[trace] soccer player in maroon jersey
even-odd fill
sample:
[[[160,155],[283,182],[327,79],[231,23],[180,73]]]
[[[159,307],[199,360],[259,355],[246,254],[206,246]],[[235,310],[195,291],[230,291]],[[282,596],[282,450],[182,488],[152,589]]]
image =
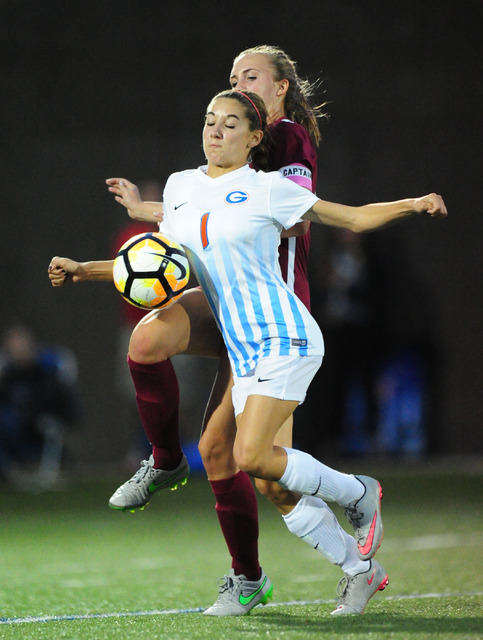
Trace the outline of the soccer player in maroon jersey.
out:
[[[279,48],[267,46],[260,46],[244,51],[235,59],[229,81],[233,87],[255,91],[263,98],[269,112],[272,143],[268,162],[270,170],[280,170],[284,176],[315,192],[317,176],[317,148],[320,138],[317,117],[319,113],[309,105],[308,99],[313,89],[312,85],[298,77],[294,62]],[[310,310],[310,300],[307,273],[307,263],[310,240],[309,223],[303,222],[290,232],[290,237],[282,237],[280,249],[280,263],[283,277]],[[153,468],[168,470],[175,465],[174,472],[177,481],[186,468],[178,442],[170,444],[159,432],[154,434],[148,433],[153,446]],[[126,180],[112,179],[108,182],[118,201],[128,207],[132,217],[153,219],[155,204],[140,203],[135,185]],[[135,482],[136,495],[129,491],[133,485],[129,484],[111,498],[111,507],[132,508],[145,505],[151,496],[146,492],[141,496],[139,490],[139,482]],[[175,373],[168,359],[158,366],[160,394],[170,395],[174,407],[179,392],[175,388]],[[211,449],[221,449],[220,438],[206,429],[199,446],[205,463],[209,466],[215,453]],[[220,476],[220,460],[218,459],[212,472],[207,468],[209,478]],[[136,361],[130,350],[131,359],[130,363],[131,373],[136,367]],[[287,436],[291,442],[291,425],[287,425]],[[228,398],[229,412],[227,419],[231,419],[231,400]],[[261,484],[260,489],[266,494],[268,488]],[[281,492],[277,485],[270,488],[275,492]],[[161,429],[159,420],[153,429]],[[284,503],[277,496],[277,502],[280,506]],[[166,374],[165,380],[161,381],[162,374]],[[275,497],[271,490],[268,497]],[[157,447],[156,442],[165,445]]]
[[[231,373],[220,335],[201,289],[191,289],[174,306],[151,312],[137,326],[131,338],[128,361],[135,388],[140,416],[148,438],[153,446],[153,454],[133,477],[116,491],[110,500],[110,507],[124,510],[145,506],[154,490],[173,486],[186,479],[189,469],[180,445],[178,427],[179,389],[170,358],[180,352],[219,358],[220,366],[206,413],[200,445],[200,451],[216,501],[216,509],[222,530],[232,558],[232,568],[223,585],[217,602],[205,612],[209,615],[238,615],[246,613],[269,595],[270,584],[258,563],[258,520],[256,498],[249,476],[237,469],[233,456],[233,443],[236,431],[231,397]],[[262,46],[244,51],[235,59],[230,78],[231,87],[256,92],[263,98],[269,114],[270,130],[274,143],[269,160],[269,169],[281,171],[287,178],[315,191],[317,160],[316,147],[320,138],[316,110],[307,102],[313,86],[297,77],[295,63],[277,47]],[[307,527],[329,531],[335,524],[326,520],[334,516],[320,498],[300,497],[272,482],[257,480],[258,489],[273,502],[284,517],[289,530],[312,544]],[[371,513],[368,529],[376,516],[378,533],[360,558],[354,538],[345,534],[338,524],[341,540],[336,544],[313,546],[333,563],[340,565],[347,576],[363,575],[367,561],[377,550],[382,534],[379,487],[364,487],[364,508]],[[280,263],[285,280],[309,309],[310,307],[307,273],[307,257],[309,241],[309,223],[303,221],[281,242]],[[156,222],[160,204],[141,202],[136,186],[124,179],[112,178],[107,181],[118,202],[127,207],[131,218]],[[82,268],[90,271],[86,279],[106,279],[112,276],[106,263],[85,263]],[[292,423],[291,418],[279,432],[275,444],[288,447],[292,445]],[[361,527],[360,514],[355,509],[354,527]],[[242,602],[237,596],[238,592],[249,595]],[[65,271],[72,272],[64,262]]]
[[[235,59],[230,76],[231,87],[254,91],[263,98],[269,112],[272,143],[268,162],[270,170],[279,170],[288,178],[315,192],[317,176],[317,146],[320,139],[316,110],[308,104],[313,87],[298,76],[295,64],[283,51],[275,47],[261,46],[244,51]],[[232,565],[236,575],[242,574],[251,580],[259,579],[260,572],[257,556],[258,523],[255,498],[250,480],[233,466],[229,444],[234,434],[227,443],[226,424],[233,424],[228,364],[223,356],[218,377],[207,412],[205,429],[200,443],[200,450],[211,485],[217,499],[216,510],[233,559]],[[159,481],[168,480],[166,486],[172,486],[186,474],[186,466],[178,440],[177,415],[178,392],[174,370],[168,358],[149,367],[157,373],[150,378],[164,407],[155,420],[144,411],[148,437],[153,444],[153,458],[144,464],[140,471],[114,494],[110,502],[111,506],[119,508],[132,508],[144,506],[150,498],[148,488],[158,475]],[[279,250],[282,275],[309,310],[310,304],[307,265],[310,236],[309,223],[303,222],[291,231],[290,237],[283,237]],[[144,218],[154,212],[154,205],[148,207],[136,200],[137,193],[134,185],[125,180],[112,179],[108,181],[118,201],[128,207],[133,217]],[[281,489],[278,484],[257,480],[258,488],[278,507],[282,514],[289,514],[299,497]],[[143,385],[137,359],[133,355],[134,347],[131,341],[130,368],[137,388]],[[292,420],[284,427],[283,444],[292,444]],[[141,413],[145,406],[141,398]],[[162,472],[173,471],[169,476]],[[173,421],[168,427],[170,415]],[[144,479],[139,483],[141,473]]]

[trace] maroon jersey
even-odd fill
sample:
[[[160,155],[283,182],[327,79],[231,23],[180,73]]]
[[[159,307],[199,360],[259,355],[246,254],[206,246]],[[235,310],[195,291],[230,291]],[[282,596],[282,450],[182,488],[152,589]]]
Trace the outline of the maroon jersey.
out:
[[[315,192],[317,176],[317,152],[308,132],[300,125],[282,117],[268,127],[274,143],[269,158],[269,168],[273,171],[279,171],[286,177]],[[279,258],[283,278],[310,311],[310,299],[307,264],[310,241],[310,228],[305,235],[299,237],[283,238],[279,248]]]

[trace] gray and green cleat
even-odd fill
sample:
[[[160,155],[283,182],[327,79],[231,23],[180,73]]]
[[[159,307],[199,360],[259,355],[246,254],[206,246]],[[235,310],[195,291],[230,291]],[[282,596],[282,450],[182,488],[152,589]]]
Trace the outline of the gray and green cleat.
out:
[[[247,614],[256,606],[259,604],[265,605],[272,598],[273,586],[270,580],[262,570],[262,575],[258,581],[248,581],[244,575],[235,575],[234,570],[232,568],[229,573],[220,579],[219,595],[214,604],[203,612],[204,615],[215,616],[239,616]]]
[[[177,489],[178,484],[185,485],[189,474],[189,465],[184,453],[178,466],[172,470],[154,469],[154,457],[151,455],[149,460],[142,460],[140,469],[134,474],[132,478],[119,487],[108,501],[111,508],[124,511],[129,510],[142,509],[149,501],[153,493],[160,489],[165,489],[169,488],[173,490]]]

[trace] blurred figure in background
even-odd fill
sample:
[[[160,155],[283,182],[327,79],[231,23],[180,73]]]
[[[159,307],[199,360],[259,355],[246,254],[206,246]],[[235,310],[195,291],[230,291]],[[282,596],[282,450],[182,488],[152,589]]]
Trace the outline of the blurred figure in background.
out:
[[[439,408],[441,392],[439,374],[444,356],[436,338],[438,322],[430,285],[425,281],[424,274],[419,273],[399,236],[395,232],[388,242],[378,242],[374,245],[370,244],[370,249],[376,263],[380,279],[378,309],[382,329],[378,337],[379,355],[375,388],[378,410],[375,436],[373,445],[377,454],[401,457],[407,460],[416,460],[437,450],[439,442]],[[390,268],[391,261],[395,267]]]
[[[329,434],[337,452],[346,455],[364,455],[370,452],[372,435],[377,416],[375,389],[375,369],[378,352],[378,281],[365,246],[365,237],[345,229],[325,229],[324,249],[314,262],[311,283],[314,313],[326,336],[326,352],[319,379],[320,391],[317,395],[319,405],[324,415],[324,432]],[[315,438],[320,441],[320,435],[314,434]],[[318,449],[315,441],[313,446]]]
[[[317,391],[298,411],[311,413],[310,423],[321,426],[319,431],[297,433],[305,439],[299,444],[316,453],[322,445],[327,452],[326,435],[330,441],[333,454],[346,456],[387,455],[418,459],[431,449],[431,421],[435,421],[437,393],[434,360],[435,348],[431,339],[434,322],[430,293],[413,270],[400,245],[394,237],[383,243],[366,236],[335,228],[324,229],[323,250],[311,260],[310,272],[314,315],[324,330],[326,345],[324,363],[315,380]],[[325,417],[321,425],[319,417],[322,413]]]
[[[77,376],[77,362],[71,351],[62,347],[41,346],[28,326],[16,325],[4,332],[0,353],[0,479],[20,484],[24,481],[31,490],[46,488],[54,484],[59,474],[64,448],[65,430],[76,422],[80,413],[80,401],[76,386]]]
[[[428,364],[425,351],[416,345],[402,345],[385,353],[378,369],[376,391],[378,407],[377,428],[374,446],[377,453],[403,456],[410,460],[418,460],[426,453],[428,444],[427,425],[429,397],[428,372]]]

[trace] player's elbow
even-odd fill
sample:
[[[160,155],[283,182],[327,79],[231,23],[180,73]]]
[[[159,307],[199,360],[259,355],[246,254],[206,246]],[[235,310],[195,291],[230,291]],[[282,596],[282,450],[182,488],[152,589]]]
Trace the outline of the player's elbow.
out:
[[[355,208],[351,208],[350,212],[346,219],[345,224],[344,223],[345,228],[355,233],[362,233],[371,230],[372,227],[370,218],[358,207],[353,207]]]
[[[356,220],[352,220],[345,226],[348,230],[358,234],[361,233],[365,232],[370,230],[370,228],[361,221]]]

